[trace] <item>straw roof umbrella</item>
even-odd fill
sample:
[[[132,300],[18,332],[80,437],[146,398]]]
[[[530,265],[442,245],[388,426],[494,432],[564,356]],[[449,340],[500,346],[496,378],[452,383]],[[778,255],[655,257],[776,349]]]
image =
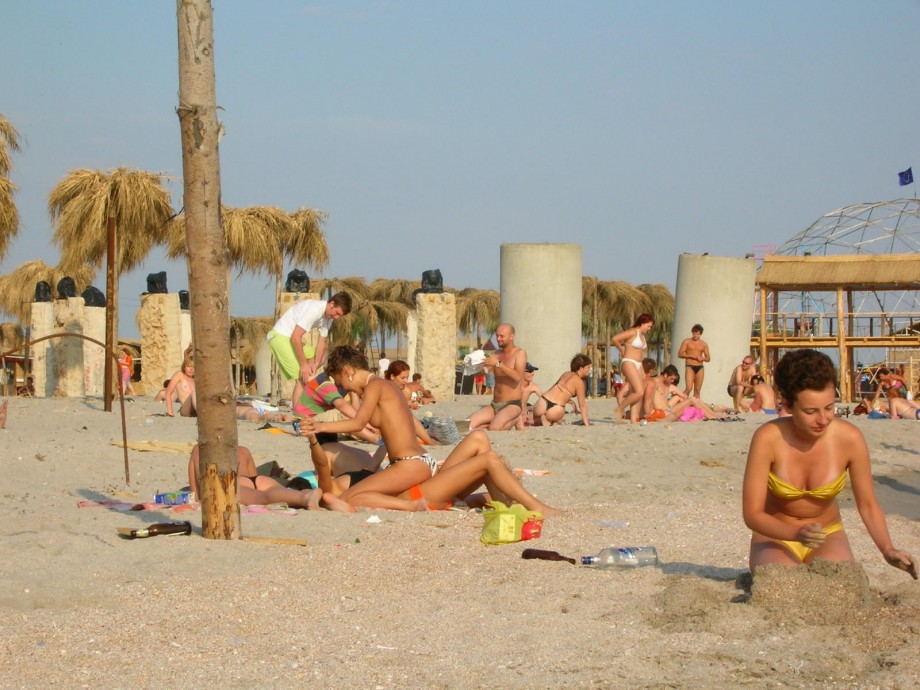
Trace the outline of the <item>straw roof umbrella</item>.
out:
[[[6,118],[0,115],[0,259],[5,255],[12,240],[18,232],[19,224],[19,217],[13,198],[16,188],[8,178],[11,167],[11,158],[10,153],[20,150],[20,134]]]
[[[459,330],[468,334],[469,350],[473,350],[472,341],[474,332],[477,342],[481,342],[481,332],[492,333],[497,329],[500,317],[500,296],[497,291],[472,288],[465,288],[455,292],[457,311],[457,324]]]
[[[673,322],[675,306],[675,297],[665,285],[659,284],[641,284],[637,286],[638,290],[645,295],[647,303],[647,310],[653,317],[655,321],[653,328],[650,334],[652,340],[659,343],[659,364],[661,364],[660,357],[662,349],[669,358],[670,348],[670,335]]]
[[[117,338],[118,275],[140,265],[155,245],[165,242],[167,225],[173,214],[169,195],[159,174],[119,167],[106,174],[101,171],[82,169],[72,171],[54,187],[49,195],[48,210],[55,227],[53,239],[60,246],[62,256],[61,269],[72,276],[86,266],[97,271],[105,257],[107,278],[106,347],[113,352]],[[110,360],[105,358],[105,410],[111,409],[113,375]]]
[[[34,260],[20,265],[11,273],[0,277],[0,310],[18,319],[21,324],[30,325],[31,317],[31,308],[34,298],[36,282],[45,281],[54,288],[66,274],[73,278],[78,292],[82,292],[89,284],[94,270],[87,266],[78,267],[74,273],[66,273],[59,267],[52,267],[39,260]]]
[[[285,259],[320,270],[328,264],[329,256],[328,247],[321,228],[326,216],[323,212],[314,209],[302,208],[292,213],[274,206],[259,206],[244,208],[223,206],[221,210],[222,225],[231,263],[239,267],[240,271],[255,274],[265,272],[274,277],[276,286],[275,305],[279,303]],[[173,259],[186,255],[184,213],[173,220],[168,231],[168,256]]]
[[[386,333],[394,333],[397,338],[397,353],[401,348],[401,340],[406,331],[408,312],[415,308],[414,292],[421,288],[421,280],[415,281],[403,279],[386,279],[380,278],[373,281],[370,286],[370,291],[373,302],[381,304],[377,311],[379,324],[378,328],[380,336],[379,350],[383,350],[385,341]],[[406,307],[405,311],[397,309],[388,303],[402,304]]]

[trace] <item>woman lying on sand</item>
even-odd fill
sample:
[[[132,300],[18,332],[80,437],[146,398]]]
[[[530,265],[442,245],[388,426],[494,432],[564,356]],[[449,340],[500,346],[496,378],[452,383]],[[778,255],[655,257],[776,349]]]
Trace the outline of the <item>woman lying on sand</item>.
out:
[[[530,495],[491,447],[485,432],[472,433],[454,449],[439,472],[436,460],[422,449],[415,435],[412,413],[404,396],[396,385],[371,374],[365,354],[352,347],[340,346],[331,351],[326,369],[337,384],[358,395],[363,401],[356,418],[333,422],[318,422],[303,420],[306,433],[333,432],[349,433],[369,423],[381,431],[390,462],[387,468],[343,492],[340,498],[326,492],[322,499],[329,508],[353,512],[356,506],[385,509],[408,510],[444,509],[455,497],[463,498],[484,483],[493,499],[507,503],[518,502],[528,509],[548,515],[559,512]]]
[[[559,423],[564,417],[566,405],[572,398],[576,399],[580,410],[584,426],[590,426],[585,396],[585,377],[590,373],[591,365],[590,359],[586,355],[578,354],[571,360],[570,371],[562,374],[554,385],[545,391],[533,406],[534,425],[542,425],[541,417],[551,424]]]
[[[804,349],[788,352],[777,365],[774,379],[785,410],[791,414],[763,424],[754,434],[750,446],[743,487],[743,514],[746,525],[753,531],[750,550],[750,569],[766,564],[798,565],[819,558],[831,561],[854,561],[835,496],[842,490],[849,475],[858,511],[871,537],[888,563],[909,573],[915,580],[919,576],[917,563],[911,555],[893,547],[883,512],[875,497],[868,450],[863,434],[847,421],[836,418],[835,389],[836,376],[833,364],[827,356],[814,350]]]

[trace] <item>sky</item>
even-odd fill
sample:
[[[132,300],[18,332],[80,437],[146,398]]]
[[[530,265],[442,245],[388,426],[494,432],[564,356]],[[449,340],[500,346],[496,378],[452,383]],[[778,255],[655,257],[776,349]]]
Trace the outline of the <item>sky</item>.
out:
[[[500,289],[500,248],[503,243],[557,242],[582,244],[584,274],[607,280],[674,285],[680,253],[742,257],[764,245],[780,245],[826,213],[850,204],[915,196],[914,187],[899,187],[897,173],[917,163],[920,57],[915,48],[920,9],[918,0],[630,1],[384,1],[214,0],[217,97],[226,134],[220,146],[222,201],[229,206],[315,207],[329,214],[324,229],[332,258],[320,277],[419,278],[425,269],[440,268],[446,286]],[[176,3],[150,0],[1,0],[0,111],[24,136],[11,173],[21,220],[19,235],[0,264],[0,275],[31,259],[59,263],[46,206],[49,192],[71,170],[86,168],[108,171],[121,165],[165,174],[175,210],[182,207]],[[134,318],[149,273],[166,269],[170,292],[188,288],[186,266],[155,251],[141,268],[121,277],[120,334],[136,338]],[[233,316],[269,316],[275,288],[269,276],[235,276],[230,298]],[[104,289],[104,268],[94,283]]]

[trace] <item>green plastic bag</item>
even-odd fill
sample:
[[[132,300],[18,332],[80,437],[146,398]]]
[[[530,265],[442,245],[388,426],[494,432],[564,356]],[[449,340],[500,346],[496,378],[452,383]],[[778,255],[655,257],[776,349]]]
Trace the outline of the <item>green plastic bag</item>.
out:
[[[481,535],[481,541],[486,544],[503,544],[538,538],[542,528],[543,517],[541,513],[528,510],[519,504],[506,505],[499,501],[493,501],[488,504],[489,508],[483,512],[484,523]]]

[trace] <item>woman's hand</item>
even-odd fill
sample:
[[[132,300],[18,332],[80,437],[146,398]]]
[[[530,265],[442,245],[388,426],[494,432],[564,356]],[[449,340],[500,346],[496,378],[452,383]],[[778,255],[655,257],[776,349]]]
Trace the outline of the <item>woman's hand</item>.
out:
[[[892,547],[883,552],[883,556],[890,565],[908,572],[914,580],[918,580],[918,564],[915,558],[910,554]]]
[[[810,523],[801,527],[797,535],[797,540],[805,546],[812,549],[817,549],[824,543],[825,537],[825,532],[821,525],[817,523]]]

